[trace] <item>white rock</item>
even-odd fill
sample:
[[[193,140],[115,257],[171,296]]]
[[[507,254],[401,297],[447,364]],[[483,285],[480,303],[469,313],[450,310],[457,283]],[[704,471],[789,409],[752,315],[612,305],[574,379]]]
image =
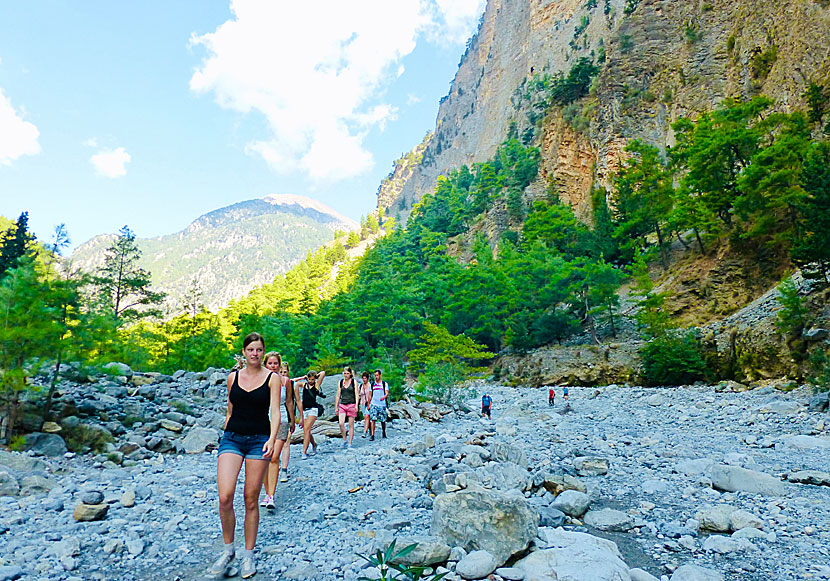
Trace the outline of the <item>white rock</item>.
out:
[[[541,528],[540,537],[550,547],[532,553],[514,565],[525,572],[525,581],[543,577],[571,581],[627,581],[631,579],[628,568],[622,559],[615,543],[583,533],[566,531],[559,529]]]
[[[486,577],[493,572],[498,564],[495,557],[489,552],[482,550],[472,551],[459,561],[456,566],[456,573],[467,579],[480,579]]]
[[[724,581],[724,577],[721,573],[692,564],[688,564],[682,566],[675,570],[669,581]]]

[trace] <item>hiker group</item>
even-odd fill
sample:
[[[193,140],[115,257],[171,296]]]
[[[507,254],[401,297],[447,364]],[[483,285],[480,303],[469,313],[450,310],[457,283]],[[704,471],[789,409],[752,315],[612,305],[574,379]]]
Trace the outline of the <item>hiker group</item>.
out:
[[[207,572],[214,576],[227,576],[236,562],[234,494],[243,462],[245,466],[244,499],[244,544],[239,571],[243,578],[251,578],[256,572],[253,550],[256,540],[259,521],[259,507],[275,508],[274,497],[278,480],[284,482],[289,479],[290,444],[297,427],[303,430],[302,460],[317,453],[317,444],[312,433],[312,427],[325,408],[317,399],[326,397],[320,389],[326,372],[309,371],[307,375],[291,378],[289,365],[275,352],[265,352],[265,339],[258,333],[250,333],[243,339],[243,357],[227,377],[228,398],[224,432],[218,447],[217,474],[220,519],[224,544],[222,553]],[[339,381],[335,397],[335,404],[344,448],[351,448],[355,434],[355,427],[359,410],[364,414],[363,438],[375,439],[377,421],[381,424],[382,437],[386,439],[388,384],[382,380],[381,369],[361,373],[361,382],[357,381],[351,368],[343,368],[343,379]],[[259,497],[264,483],[265,489],[264,499]]]

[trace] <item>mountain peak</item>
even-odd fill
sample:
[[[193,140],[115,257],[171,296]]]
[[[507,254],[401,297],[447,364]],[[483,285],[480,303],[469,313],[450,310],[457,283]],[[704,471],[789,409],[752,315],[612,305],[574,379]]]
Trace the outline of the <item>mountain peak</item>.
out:
[[[268,194],[262,200],[272,205],[279,206],[299,206],[305,209],[313,210],[322,214],[330,215],[340,222],[344,229],[349,230],[359,230],[360,226],[356,221],[341,214],[319,201],[305,196],[293,194]]]

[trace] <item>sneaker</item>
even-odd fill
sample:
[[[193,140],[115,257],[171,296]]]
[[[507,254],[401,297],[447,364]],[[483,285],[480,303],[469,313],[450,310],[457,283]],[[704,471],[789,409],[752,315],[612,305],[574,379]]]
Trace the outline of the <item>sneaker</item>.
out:
[[[264,505],[266,509],[270,509],[272,510],[276,508],[273,496],[267,496],[265,505]]]
[[[365,431],[362,435],[362,438],[366,439],[365,438],[367,437],[367,433]]]
[[[371,435],[370,440],[373,441],[375,440],[375,436],[373,435]]]
[[[240,571],[242,578],[246,579],[252,577],[256,574],[256,569],[253,556],[246,556],[242,558]]]
[[[348,447],[348,441],[344,439],[343,442],[343,446],[341,447],[346,448]]]
[[[352,443],[348,443],[348,449],[352,449]]]
[[[308,458],[308,454],[306,453],[302,453],[301,458],[303,460],[307,460]]]
[[[208,571],[208,574],[214,576],[225,576],[234,560],[236,554],[224,552],[220,558],[212,565]]]
[[[283,467],[285,468],[281,468],[279,481],[282,482],[287,482],[289,479],[288,467]]]
[[[270,498],[267,494],[265,495],[264,495],[260,501],[260,506],[262,507],[266,507],[269,498]]]
[[[317,453],[317,445],[313,445],[311,453],[311,455],[316,455]]]

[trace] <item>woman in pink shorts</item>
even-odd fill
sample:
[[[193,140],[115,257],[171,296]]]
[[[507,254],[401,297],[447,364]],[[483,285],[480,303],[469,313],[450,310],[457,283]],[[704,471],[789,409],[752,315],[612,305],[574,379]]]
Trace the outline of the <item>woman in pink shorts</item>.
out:
[[[362,371],[362,383],[360,387],[359,394],[360,396],[359,401],[364,417],[364,431],[362,435],[363,438],[367,437],[370,428],[369,405],[371,398],[371,387],[370,374],[366,371]]]
[[[343,447],[351,448],[354,436],[355,422],[357,415],[357,404],[359,397],[358,390],[358,386],[351,368],[346,366],[343,371],[344,378],[339,381],[335,401],[335,409],[337,410],[341,434],[343,438]],[[345,421],[348,416],[349,430],[347,434],[345,427]]]

